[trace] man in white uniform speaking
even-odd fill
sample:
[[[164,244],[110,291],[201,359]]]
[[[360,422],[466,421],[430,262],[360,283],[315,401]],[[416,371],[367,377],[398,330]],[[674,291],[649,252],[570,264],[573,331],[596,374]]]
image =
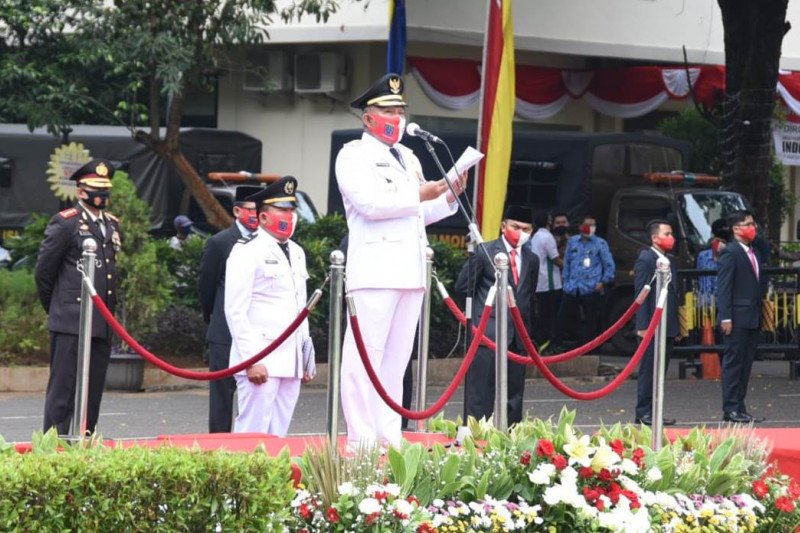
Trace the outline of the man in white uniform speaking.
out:
[[[424,179],[420,162],[411,150],[399,143],[406,124],[403,82],[399,75],[391,73],[381,78],[350,104],[360,111],[364,131],[361,138],[347,143],[338,154],[335,167],[338,185],[343,198],[349,232],[349,242],[346,265],[346,289],[354,299],[363,337],[372,365],[389,395],[400,405],[402,397],[402,380],[411,352],[425,288],[425,249],[428,244],[425,226],[455,213],[458,205],[445,180],[429,181]],[[373,387],[359,357],[351,330],[348,326],[344,342],[341,375],[342,407],[347,422],[348,444],[352,447],[361,443],[399,446],[401,439],[401,417],[385,404]],[[463,191],[466,181],[466,173],[453,183],[457,194]]]
[[[306,305],[306,282],[308,278],[304,253],[301,247],[290,240],[297,220],[295,191],[297,186],[296,178],[287,175],[245,200],[255,202],[258,213],[259,228],[249,236],[239,239],[233,247],[227,260],[224,301],[225,315],[232,339],[229,367],[233,367],[261,351],[280,335]],[[287,434],[302,382],[310,381],[315,373],[313,344],[306,319],[285,341],[263,360],[235,375],[238,399],[238,414],[234,423],[234,432],[257,432],[283,436]]]

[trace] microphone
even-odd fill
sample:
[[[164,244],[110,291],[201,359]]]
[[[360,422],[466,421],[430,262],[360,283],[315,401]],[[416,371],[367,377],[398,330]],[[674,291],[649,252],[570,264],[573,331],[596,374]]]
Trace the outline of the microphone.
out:
[[[426,141],[435,143],[444,144],[444,143],[440,138],[425,130],[421,128],[417,123],[411,122],[406,127],[406,133],[411,136],[420,138]]]

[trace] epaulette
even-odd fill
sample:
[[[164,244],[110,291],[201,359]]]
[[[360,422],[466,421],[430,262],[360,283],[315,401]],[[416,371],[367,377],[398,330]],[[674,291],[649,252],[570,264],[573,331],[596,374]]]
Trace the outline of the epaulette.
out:
[[[254,240],[257,235],[256,233],[252,233],[251,235],[245,236],[242,237],[237,240],[237,243],[245,244]]]
[[[77,209],[73,207],[74,208],[69,208],[60,212],[59,213],[59,214],[62,218],[67,219],[71,218],[79,213]]]
[[[108,217],[111,220],[118,223],[119,221],[119,219],[115,216],[110,213],[104,211],[104,215]]]

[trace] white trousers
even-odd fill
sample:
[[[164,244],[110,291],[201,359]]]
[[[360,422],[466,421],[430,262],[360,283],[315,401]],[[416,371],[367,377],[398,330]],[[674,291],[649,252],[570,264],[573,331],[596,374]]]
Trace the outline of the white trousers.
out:
[[[402,404],[403,377],[410,358],[424,294],[424,289],[359,289],[349,293],[354,299],[361,332],[373,367],[387,393],[396,403]],[[401,440],[401,416],[391,409],[380,397],[371,383],[358,353],[351,328],[348,324],[343,347],[341,373],[341,396],[342,406],[347,425],[347,439],[350,446],[384,444],[399,446]]]
[[[283,437],[287,435],[294,409],[300,392],[301,380],[297,378],[268,377],[267,381],[262,384],[255,384],[249,381],[246,376],[237,374],[235,377],[237,386],[238,406],[238,414],[234,423],[234,433],[265,433]]]

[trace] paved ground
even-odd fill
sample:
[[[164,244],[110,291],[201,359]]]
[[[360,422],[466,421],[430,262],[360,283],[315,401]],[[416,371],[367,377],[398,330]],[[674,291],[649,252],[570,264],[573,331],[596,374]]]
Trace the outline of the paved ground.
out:
[[[162,434],[198,433],[207,431],[207,389],[196,388],[177,391],[134,393],[107,392],[104,398],[99,426],[102,435],[109,438],[151,437]],[[576,423],[585,429],[595,428],[602,423],[632,422],[636,390],[635,380],[626,381],[615,393],[599,401],[581,402],[564,397],[543,380],[531,380],[526,385],[525,406],[530,416],[543,417],[556,416],[564,405],[577,410]],[[748,408],[751,413],[767,417],[764,427],[800,427],[800,381],[788,380],[788,363],[780,361],[756,361],[748,397]],[[665,416],[677,418],[681,425],[717,425],[721,420],[721,395],[719,382],[710,381],[678,380],[676,363],[670,369],[666,386]],[[3,393],[0,397],[0,434],[8,441],[29,441],[33,432],[39,429],[42,421],[43,394]],[[326,426],[326,390],[318,388],[303,388],[290,433],[324,433]],[[463,391],[459,390],[445,410],[446,418],[455,418],[462,410]],[[602,386],[606,381],[595,380],[570,380],[570,385],[581,390],[593,390]],[[603,362],[621,368],[627,360],[617,357],[603,357]],[[443,390],[444,386],[429,387],[428,404],[432,403]]]

